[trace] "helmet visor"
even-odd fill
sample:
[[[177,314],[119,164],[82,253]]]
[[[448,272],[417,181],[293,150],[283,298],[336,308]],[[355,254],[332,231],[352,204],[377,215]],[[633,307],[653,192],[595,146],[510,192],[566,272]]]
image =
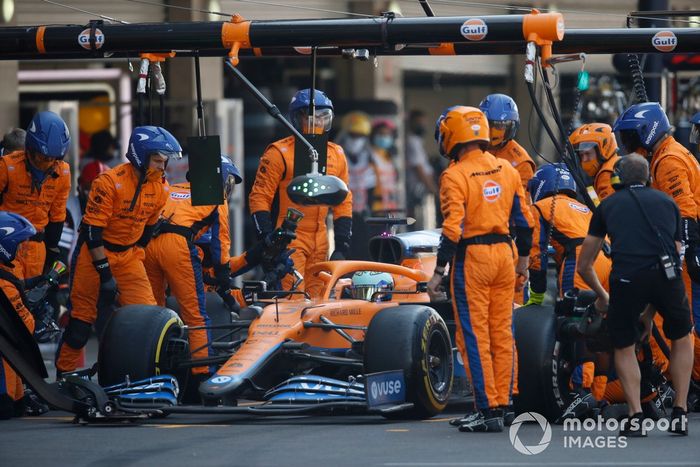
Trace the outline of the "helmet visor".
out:
[[[691,143],[695,144],[700,143],[700,124],[694,124],[692,127],[689,139],[690,143]]]
[[[498,146],[503,144],[514,138],[517,129],[515,121],[509,120],[504,121],[489,121],[490,137],[490,144],[493,146]]]
[[[353,285],[351,291],[352,298],[364,300],[371,301],[374,294],[378,292],[389,292],[391,289],[391,287],[384,285]],[[383,294],[378,297],[374,298],[385,299],[387,295]]]
[[[297,127],[301,129],[302,133],[307,134],[322,134],[331,130],[333,115],[333,110],[328,108],[315,109],[313,116],[309,115],[308,109],[303,109],[298,112],[296,118],[295,117]]]
[[[155,153],[152,154],[156,154],[167,157],[168,161],[173,160],[178,160],[182,158],[182,152],[174,152],[176,151],[170,152],[159,151]]]
[[[640,138],[636,130],[622,130],[617,132],[618,139],[621,147],[625,154],[629,154],[638,151],[640,148],[643,149],[642,143]]]

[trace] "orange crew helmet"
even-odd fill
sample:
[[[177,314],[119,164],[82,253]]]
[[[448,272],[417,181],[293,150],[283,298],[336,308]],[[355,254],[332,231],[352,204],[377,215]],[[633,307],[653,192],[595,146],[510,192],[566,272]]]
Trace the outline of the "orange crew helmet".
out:
[[[438,144],[440,152],[443,157],[454,158],[458,152],[454,150],[460,145],[471,142],[481,142],[486,148],[490,141],[488,120],[482,111],[475,107],[465,106],[454,106],[446,109],[436,122],[435,138]]]
[[[569,139],[580,161],[582,168],[589,176],[594,177],[598,172],[602,164],[613,156],[618,151],[618,147],[614,134],[610,125],[599,123],[583,124],[570,135]]]

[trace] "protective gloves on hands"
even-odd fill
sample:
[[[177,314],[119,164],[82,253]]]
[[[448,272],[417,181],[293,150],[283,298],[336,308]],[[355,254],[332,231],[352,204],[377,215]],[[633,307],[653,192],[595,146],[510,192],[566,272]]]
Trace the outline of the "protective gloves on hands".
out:
[[[685,260],[688,273],[692,281],[700,285],[700,245],[691,243],[687,245],[685,252]]]
[[[99,275],[100,279],[100,284],[97,305],[97,310],[113,305],[118,293],[117,283],[112,274],[107,258],[100,259],[102,260],[93,261],[93,264]]]
[[[525,304],[525,306],[534,305],[542,305],[544,299],[545,293],[546,292],[540,292],[542,293],[535,292],[530,289],[530,295],[529,299]]]

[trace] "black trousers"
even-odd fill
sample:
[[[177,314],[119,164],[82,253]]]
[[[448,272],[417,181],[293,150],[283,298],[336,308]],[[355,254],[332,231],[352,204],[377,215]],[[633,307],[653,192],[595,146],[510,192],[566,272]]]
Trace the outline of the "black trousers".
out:
[[[664,318],[663,330],[667,338],[674,340],[680,339],[689,333],[692,328],[689,306],[683,282],[679,274],[677,279],[669,281],[659,268],[638,271],[632,274],[611,277],[610,284],[610,302],[608,314],[608,324],[611,340],[615,348],[621,348],[631,346],[638,340],[641,328],[638,318],[648,304],[653,305]]]

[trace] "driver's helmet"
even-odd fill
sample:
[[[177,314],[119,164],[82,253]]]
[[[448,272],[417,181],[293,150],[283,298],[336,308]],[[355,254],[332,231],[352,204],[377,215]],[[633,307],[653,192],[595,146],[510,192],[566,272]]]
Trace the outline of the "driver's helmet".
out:
[[[388,291],[393,290],[394,286],[394,281],[391,274],[385,272],[367,271],[358,271],[353,274],[352,279],[351,294],[353,299],[371,300],[373,295],[377,292]],[[380,301],[386,301],[391,300],[391,294],[383,294],[378,297]]]

